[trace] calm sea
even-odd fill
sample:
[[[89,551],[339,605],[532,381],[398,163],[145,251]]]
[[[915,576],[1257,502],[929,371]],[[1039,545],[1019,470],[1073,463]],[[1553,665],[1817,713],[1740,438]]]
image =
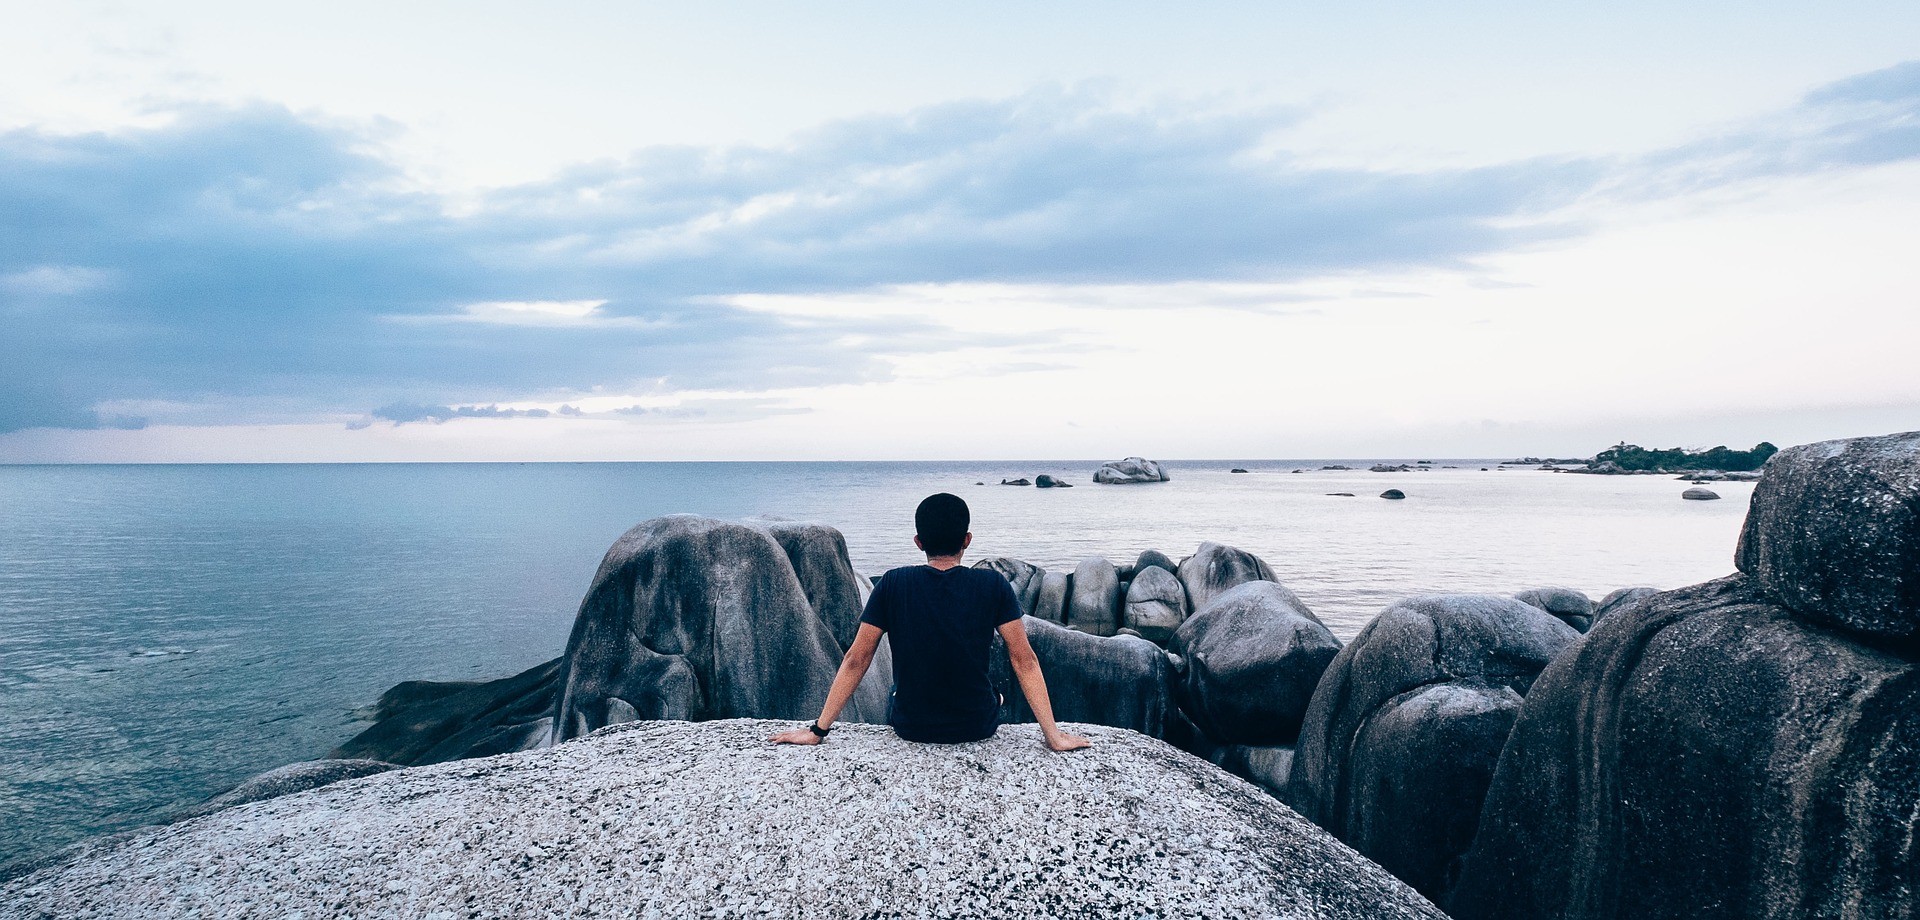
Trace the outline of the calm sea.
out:
[[[1172,482],[1147,486],[1094,486],[1091,462],[489,464],[0,467],[0,862],[138,823],[219,792],[250,774],[322,754],[363,727],[352,713],[399,680],[501,677],[557,655],[603,551],[628,526],[662,513],[691,512],[736,519],[775,517],[824,521],[844,531],[857,569],[870,573],[913,561],[911,510],[926,493],[953,490],[974,507],[974,559],[1010,554],[1053,569],[1097,553],[1122,562],[1151,546],[1178,558],[1208,539],[1254,550],[1345,640],[1393,598],[1429,591],[1497,591],[1565,584],[1598,595],[1625,585],[1679,586],[1727,574],[1751,485],[1716,483],[1722,502],[1682,502],[1683,483],[1664,477],[1587,477],[1523,469],[1480,471],[1489,461],[1436,460],[1432,472],[1289,472],[1335,462],[1364,469],[1372,460],[1171,462]],[[1049,491],[975,484],[1044,472],[1079,484]],[[1389,486],[1408,493],[1400,503],[1374,497]]]

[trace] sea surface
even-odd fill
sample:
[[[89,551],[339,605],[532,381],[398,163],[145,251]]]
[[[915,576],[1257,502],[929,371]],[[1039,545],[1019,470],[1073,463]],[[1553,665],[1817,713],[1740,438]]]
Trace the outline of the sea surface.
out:
[[[972,560],[1007,554],[1055,569],[1096,553],[1124,563],[1150,547],[1180,558],[1208,539],[1257,552],[1345,641],[1392,599],[1421,592],[1501,592],[1561,584],[1598,596],[1624,585],[1681,586],[1728,574],[1751,484],[1714,483],[1722,502],[1681,501],[1686,484],[1667,477],[1573,475],[1434,457],[1431,471],[1371,474],[1368,460],[1170,462],[1171,483],[1125,486],[1092,485],[1093,461],[758,463],[0,466],[0,862],[43,853],[84,836],[138,826],[278,765],[318,757],[365,726],[356,713],[399,680],[503,677],[557,655],[603,552],[626,528],[656,515],[685,511],[734,519],[790,518],[830,523],[845,532],[856,569],[870,574],[915,561],[911,517],[918,500],[937,490],[963,495],[974,509]],[[1078,487],[1046,490],[997,486],[1000,478],[1060,475]],[[1387,487],[1405,490],[1404,502],[1376,498]]]

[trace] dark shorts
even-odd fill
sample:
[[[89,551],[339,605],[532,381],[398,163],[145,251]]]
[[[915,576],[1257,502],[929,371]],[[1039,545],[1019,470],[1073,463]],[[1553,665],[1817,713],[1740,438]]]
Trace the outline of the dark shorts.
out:
[[[933,726],[902,726],[894,723],[895,712],[890,697],[888,720],[898,737],[911,742],[924,743],[952,744],[979,741],[991,737],[996,733],[999,722],[999,713],[995,710],[984,723],[965,725]],[[1000,699],[1004,704],[1004,695]]]

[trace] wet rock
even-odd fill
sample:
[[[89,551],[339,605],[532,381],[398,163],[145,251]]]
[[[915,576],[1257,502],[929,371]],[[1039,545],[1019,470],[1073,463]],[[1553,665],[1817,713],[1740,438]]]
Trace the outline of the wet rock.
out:
[[[1382,492],[1379,497],[1383,499],[1396,500],[1401,500],[1406,497],[1403,491],[1398,489],[1389,489]]]
[[[1238,467],[1230,469],[1230,473],[1239,474],[1244,474],[1249,473],[1249,470],[1242,468],[1236,468]]]
[[[1681,496],[1684,500],[1703,501],[1718,500],[1721,496],[1712,490],[1702,487],[1692,487],[1683,491]]]
[[[1139,573],[1126,589],[1122,624],[1148,640],[1161,645],[1166,644],[1186,617],[1186,599],[1184,589],[1173,572],[1158,566],[1148,566]]]
[[[1782,604],[1809,620],[1867,636],[1910,642],[1920,638],[1920,431],[1900,434],[1815,443],[1779,451],[1767,463],[1753,495],[1737,554],[1737,565]]]
[[[1472,841],[1482,801],[1509,728],[1533,679],[1556,655],[1577,640],[1578,633],[1548,613],[1510,598],[1472,595],[1433,595],[1405,599],[1388,607],[1333,659],[1314,694],[1298,740],[1287,802],[1431,898],[1444,898],[1455,875],[1454,863]]]
[[[1332,492],[1330,493],[1326,493],[1327,496],[1334,497],[1355,497],[1355,493],[1349,492]]]
[[[21,915],[161,918],[214,916],[397,917],[586,913],[613,916],[757,916],[787,918],[941,915],[990,917],[1293,916],[1341,920],[1443,920],[1421,897],[1248,784],[1158,741],[1111,728],[1069,726],[1093,738],[1093,748],[1066,756],[1048,753],[1032,726],[1006,726],[990,740],[954,746],[908,744],[881,727],[845,726],[816,748],[775,747],[763,739],[791,722],[625,724],[571,745],[490,761],[385,773],[100,844],[69,861],[3,884],[0,902]]]
[[[1000,485],[1019,486],[1030,486],[1033,482],[1023,477],[1022,478],[1008,479],[1001,480]]]
[[[1188,618],[1175,633],[1168,649],[1186,661],[1180,686],[1183,711],[1209,739],[1221,744],[1273,746],[1293,743],[1299,732],[1301,721],[1320,678],[1341,647],[1339,643],[1296,594],[1274,581],[1251,581],[1230,588]]]
[[[1278,581],[1270,567],[1257,556],[1235,547],[1209,542],[1202,544],[1194,555],[1182,561],[1177,568],[1177,573],[1187,593],[1189,608],[1197,611],[1211,603],[1213,599],[1227,590],[1248,581]]]
[[[1799,613],[1780,606],[1750,576],[1738,576],[1657,595],[1603,616],[1581,644],[1546,669],[1531,689],[1500,761],[1451,909],[1460,920],[1639,920],[1731,920],[1756,917],[1889,918],[1915,916],[1916,813],[1920,813],[1920,670],[1914,659],[1805,621]]]
[[[1093,478],[1096,483],[1113,484],[1125,484],[1159,482],[1169,481],[1170,477],[1158,462],[1138,457],[1129,457],[1122,460],[1105,463],[1095,473]]]
[[[1069,627],[1096,636],[1112,636],[1120,626],[1120,593],[1117,571],[1111,562],[1101,557],[1090,557],[1080,563],[1073,574],[1070,584],[1066,623]]]
[[[556,658],[508,678],[484,682],[407,682],[390,689],[376,706],[378,721],[333,751],[333,759],[370,760],[406,765],[427,764],[536,747],[545,743],[556,698],[561,661]]]
[[[1063,480],[1058,479],[1048,474],[1039,474],[1034,481],[1034,485],[1039,488],[1071,488],[1072,484]]]
[[[1543,587],[1525,590],[1514,594],[1515,599],[1547,612],[1581,632],[1587,631],[1593,620],[1595,605],[1587,595],[1575,589],[1563,587]]]

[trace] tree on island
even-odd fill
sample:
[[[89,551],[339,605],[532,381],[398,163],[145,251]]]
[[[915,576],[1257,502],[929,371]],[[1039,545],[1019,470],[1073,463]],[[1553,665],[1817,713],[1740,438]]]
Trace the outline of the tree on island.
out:
[[[1730,472],[1746,472],[1758,470],[1779,448],[1765,441],[1746,451],[1732,450],[1723,445],[1702,451],[1691,451],[1683,448],[1651,449],[1623,442],[1597,454],[1589,464],[1596,467],[1611,462],[1620,469],[1633,471],[1646,470],[1710,470]]]

